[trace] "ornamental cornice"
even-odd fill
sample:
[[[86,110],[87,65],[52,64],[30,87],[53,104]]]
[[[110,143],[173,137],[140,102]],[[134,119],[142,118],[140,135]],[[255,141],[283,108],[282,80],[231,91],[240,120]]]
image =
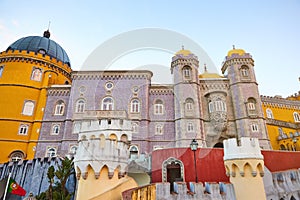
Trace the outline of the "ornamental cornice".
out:
[[[220,90],[225,91],[223,90],[227,91],[229,87],[229,84],[228,83],[220,82],[221,83],[214,82],[208,83],[210,82],[200,82],[200,86],[202,90]]]
[[[224,74],[228,66],[237,65],[247,65],[252,64],[250,65],[254,66],[254,61],[250,55],[250,57],[246,57],[247,56],[243,57],[232,57],[226,58],[226,59],[223,63],[221,70],[223,74]]]
[[[146,70],[134,70],[126,71],[116,70],[113,70],[109,71],[73,71],[71,77],[75,80],[89,80],[106,79],[110,80],[123,79],[144,79],[151,80],[151,78],[153,75],[154,74],[150,71]]]
[[[175,94],[173,92],[173,86],[159,86],[153,85],[155,86],[151,86],[149,92],[151,94],[173,94],[171,95]]]
[[[13,51],[9,50],[9,51],[0,52],[0,63],[13,62],[17,62],[28,63],[39,66],[48,68],[49,69],[53,70],[58,71],[68,78],[71,78],[71,73],[72,69],[66,64],[54,58],[47,55],[43,55],[38,53],[23,51],[19,51],[17,50]]]
[[[52,88],[53,87],[49,88],[48,89],[48,96],[69,96],[70,94],[70,92],[71,88],[69,87],[58,87]]]
[[[173,68],[174,66],[181,65],[194,65],[199,66],[199,61],[195,59],[186,59],[180,58],[176,60],[173,60],[171,63],[171,67]]]

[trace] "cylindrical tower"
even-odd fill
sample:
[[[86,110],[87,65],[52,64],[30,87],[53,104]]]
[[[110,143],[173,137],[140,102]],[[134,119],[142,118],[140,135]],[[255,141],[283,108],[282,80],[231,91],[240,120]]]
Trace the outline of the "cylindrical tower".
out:
[[[252,199],[266,200],[266,195],[264,187],[263,179],[264,171],[264,163],[263,156],[261,153],[258,140],[257,138],[251,138],[244,137],[240,138],[241,145],[238,145],[236,139],[229,139],[224,141],[224,161],[227,175],[230,176],[230,181],[234,187],[236,198],[238,200],[254,200]]]
[[[37,142],[38,140],[44,113],[43,114],[46,101],[46,88],[51,85],[56,84],[71,84],[70,72],[71,73],[70,61],[64,49],[58,44],[49,38],[51,33],[45,30],[44,37],[36,36],[30,36],[19,39],[8,47],[7,50],[0,53],[0,92],[1,96],[0,101],[0,163],[10,160],[29,159],[33,159]]]

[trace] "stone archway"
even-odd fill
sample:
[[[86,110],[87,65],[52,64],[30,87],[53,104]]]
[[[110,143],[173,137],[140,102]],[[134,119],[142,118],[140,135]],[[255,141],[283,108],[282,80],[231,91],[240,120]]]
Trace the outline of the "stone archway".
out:
[[[172,157],[169,158],[163,162],[162,167],[162,182],[170,182],[171,187],[170,188],[172,192],[173,181],[174,182],[179,181],[184,181],[184,166],[182,161]]]

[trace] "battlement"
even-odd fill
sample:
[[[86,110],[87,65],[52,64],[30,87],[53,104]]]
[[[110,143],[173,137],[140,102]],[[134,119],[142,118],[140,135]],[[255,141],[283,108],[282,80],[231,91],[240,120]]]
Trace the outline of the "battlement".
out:
[[[164,182],[162,183],[156,183],[138,188],[134,188],[123,192],[122,195],[124,200],[152,199],[166,199],[170,200],[174,199],[201,199],[205,200],[212,199],[216,200],[227,199],[232,199],[232,200],[236,199],[235,197],[233,185],[229,183],[210,183],[206,182],[205,184],[201,183],[196,183],[192,182],[188,183],[184,182],[173,182],[173,190],[175,191],[170,192],[170,182]]]
[[[239,146],[235,138],[229,139],[224,141],[224,160],[243,159],[263,159],[263,155],[261,154],[261,150],[259,144],[259,142],[257,138],[253,138],[243,137],[240,140],[240,144]]]

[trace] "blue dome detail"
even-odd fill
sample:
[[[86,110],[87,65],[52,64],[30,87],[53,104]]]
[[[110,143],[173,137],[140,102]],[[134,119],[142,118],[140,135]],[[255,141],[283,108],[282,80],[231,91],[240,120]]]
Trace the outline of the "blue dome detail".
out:
[[[70,67],[71,66],[69,58],[67,54],[63,48],[58,44],[54,41],[46,37],[36,36],[27,36],[29,37],[24,37],[16,41],[7,48],[7,52],[9,50],[20,50],[20,51],[24,50],[48,55],[51,57],[55,58],[60,61],[61,61],[66,64]]]

